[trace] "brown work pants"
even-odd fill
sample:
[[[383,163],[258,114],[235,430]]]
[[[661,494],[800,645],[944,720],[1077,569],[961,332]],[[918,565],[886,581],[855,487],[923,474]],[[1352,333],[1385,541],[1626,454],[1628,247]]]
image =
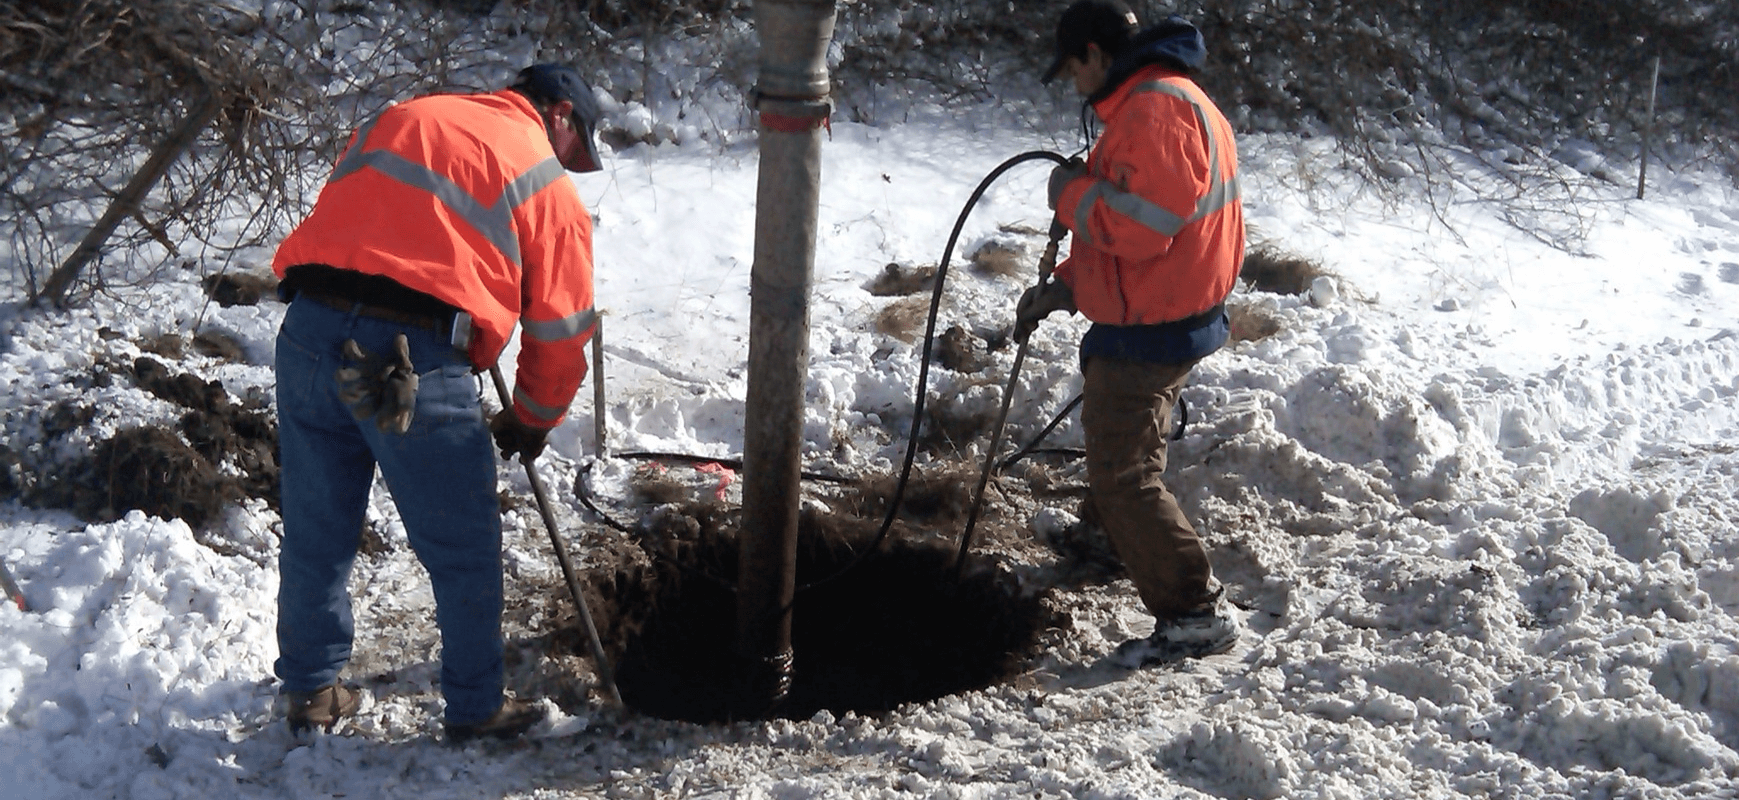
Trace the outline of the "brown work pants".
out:
[[[1163,483],[1172,410],[1194,363],[1164,364],[1096,357],[1086,360],[1082,416],[1091,497],[1110,540],[1149,611],[1163,621],[1211,603],[1212,571],[1206,550],[1172,494]]]

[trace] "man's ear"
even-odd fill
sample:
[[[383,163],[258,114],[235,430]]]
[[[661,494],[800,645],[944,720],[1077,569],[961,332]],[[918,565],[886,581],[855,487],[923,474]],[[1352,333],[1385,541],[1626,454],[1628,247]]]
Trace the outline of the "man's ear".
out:
[[[574,106],[571,101],[559,100],[549,106],[548,113],[550,115],[549,124],[570,127],[572,123],[572,117]]]

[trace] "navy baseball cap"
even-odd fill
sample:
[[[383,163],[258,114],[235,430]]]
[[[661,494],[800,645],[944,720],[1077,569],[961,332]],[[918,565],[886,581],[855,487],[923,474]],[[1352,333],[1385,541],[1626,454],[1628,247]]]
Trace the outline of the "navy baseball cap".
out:
[[[599,169],[603,165],[595,145],[595,130],[601,116],[601,110],[591,89],[573,68],[561,64],[543,63],[530,66],[521,70],[512,88],[523,92],[537,102],[547,104],[565,100],[573,104],[574,110],[572,115],[580,132],[592,164]]]
[[[1069,57],[1084,58],[1088,51],[1088,43],[1095,43],[1109,55],[1114,56],[1124,48],[1140,29],[1137,18],[1130,8],[1118,0],[1078,0],[1066,9],[1059,20],[1056,32],[1056,56],[1040,81],[1049,84],[1062,70],[1065,62]]]

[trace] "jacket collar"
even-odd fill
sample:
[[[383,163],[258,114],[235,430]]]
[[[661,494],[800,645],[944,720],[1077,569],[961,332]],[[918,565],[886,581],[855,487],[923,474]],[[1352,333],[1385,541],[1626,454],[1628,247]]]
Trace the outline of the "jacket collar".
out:
[[[1101,102],[1112,97],[1138,73],[1148,72],[1147,67],[1158,66],[1169,72],[1186,75],[1199,71],[1206,59],[1205,42],[1199,30],[1181,17],[1173,15],[1159,24],[1141,31],[1131,41],[1112,61],[1104,86],[1088,98],[1088,102],[1105,118]]]
[[[1108,81],[1107,87],[1096,93],[1089,101],[1096,115],[1103,121],[1108,121],[1118,114],[1137,86],[1150,81],[1171,77],[1185,77],[1181,72],[1156,64],[1150,64],[1129,74],[1117,86],[1111,86]]]

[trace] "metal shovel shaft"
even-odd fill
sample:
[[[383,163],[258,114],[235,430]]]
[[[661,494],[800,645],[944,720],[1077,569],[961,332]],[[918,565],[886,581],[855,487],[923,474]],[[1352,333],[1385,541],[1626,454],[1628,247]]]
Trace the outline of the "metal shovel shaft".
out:
[[[991,438],[954,564],[954,577],[956,582],[962,574],[989,479],[996,462],[996,456],[1019,377],[1021,368],[1028,350],[1028,340],[1023,339],[1019,344],[1011,369],[1008,384],[1004,392],[998,417],[993,429]],[[1056,261],[1061,239],[1068,231],[1059,221],[1053,220],[1050,232],[1050,240],[1039,261],[1037,286],[1042,286],[1049,280]]]
[[[561,539],[554,512],[549,500],[547,491],[533,463],[522,455],[521,462],[524,467],[552,546],[564,578],[584,627],[590,649],[599,670],[600,680],[613,703],[622,704],[622,699],[616,684],[610,662],[605,652],[596,626],[580,588],[565,547]],[[504,409],[512,409],[511,395],[498,366],[491,366],[490,373]]]

